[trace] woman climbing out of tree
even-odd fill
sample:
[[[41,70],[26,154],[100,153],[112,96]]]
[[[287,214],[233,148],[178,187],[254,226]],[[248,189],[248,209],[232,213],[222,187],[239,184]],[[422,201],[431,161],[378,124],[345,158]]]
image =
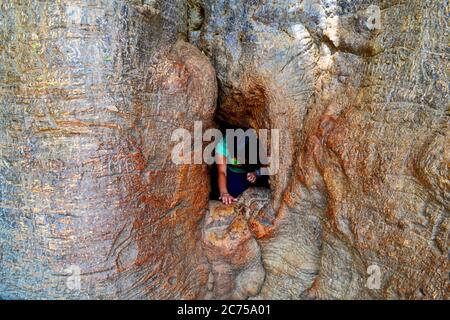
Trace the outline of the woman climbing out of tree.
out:
[[[268,176],[262,176],[258,156],[258,141],[255,134],[253,140],[250,135],[244,134],[238,136],[225,136],[225,139],[220,140],[216,146],[215,151],[216,160],[218,172],[217,182],[220,195],[219,198],[224,204],[230,204],[237,201],[237,197],[243,193],[247,189],[258,182],[258,185],[264,186],[268,186]],[[233,143],[230,139],[235,139]]]

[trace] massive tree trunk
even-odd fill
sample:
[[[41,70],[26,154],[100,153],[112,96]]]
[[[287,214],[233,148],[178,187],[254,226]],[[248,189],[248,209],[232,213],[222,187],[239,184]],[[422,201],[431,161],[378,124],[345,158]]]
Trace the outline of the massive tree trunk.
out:
[[[190,37],[212,60],[218,76],[220,92],[218,116],[228,122],[258,128],[281,128],[280,172],[271,178],[272,202],[276,216],[272,236],[259,240],[266,278],[258,297],[291,299],[304,298],[360,298],[443,299],[447,293],[447,258],[449,223],[449,204],[448,55],[446,32],[446,1],[419,0],[397,1],[336,1],[316,0],[271,2],[206,0],[196,2],[205,12],[204,26],[198,31],[190,31]]]
[[[194,298],[200,295],[208,278],[208,266],[200,248],[199,223],[207,207],[208,181],[206,166],[177,166],[170,162],[172,129],[179,128],[192,129],[194,120],[202,120],[205,126],[211,125],[217,93],[215,74],[206,57],[197,49],[182,39],[186,21],[185,1],[148,1],[143,6],[141,1],[87,1],[68,1],[3,1],[1,7],[1,54],[0,179],[1,187],[0,222],[0,298]],[[75,278],[78,272],[82,275],[79,289]]]
[[[447,296],[447,259],[449,220],[448,58],[444,1],[422,0],[339,1],[325,0],[286,1],[204,0],[10,1],[0,3],[0,298],[109,298],[144,299],[171,298],[370,298],[441,299]],[[280,171],[270,178],[271,190],[250,189],[233,209],[208,200],[208,168],[204,165],[175,165],[171,160],[171,133],[178,128],[193,129],[195,121],[202,121],[204,129],[212,126],[218,99],[217,118],[238,125],[281,130]]]

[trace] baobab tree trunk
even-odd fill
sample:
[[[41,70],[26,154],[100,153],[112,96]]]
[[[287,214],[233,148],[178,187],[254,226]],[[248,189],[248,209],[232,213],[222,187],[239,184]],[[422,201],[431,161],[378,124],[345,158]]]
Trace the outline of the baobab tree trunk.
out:
[[[314,0],[292,1],[190,0],[32,1],[1,1],[0,17],[0,298],[113,298],[138,299],[167,298],[372,299],[448,299],[447,258],[449,226],[448,52],[446,35],[446,1],[423,0],[343,1]],[[208,169],[203,165],[175,165],[171,160],[171,133],[177,128],[193,129],[195,121],[203,121],[203,128],[213,127],[213,116],[235,125],[280,130],[280,170],[270,178],[270,190],[249,189],[232,208],[208,200]]]
[[[320,0],[256,2],[252,1],[194,0],[206,17],[200,31],[189,31],[190,39],[211,57],[220,83],[218,117],[235,125],[281,129],[280,170],[271,180],[272,202],[276,215],[273,234],[258,240],[266,277],[257,297],[291,299],[305,298],[328,299],[357,298],[442,299],[447,296],[447,258],[450,206],[448,172],[449,153],[448,106],[448,49],[445,37],[447,2],[427,0],[389,1],[332,1]],[[229,255],[222,257],[225,264],[230,262]],[[234,273],[239,283],[239,270]],[[228,284],[217,281],[222,288]]]
[[[201,294],[208,277],[208,268],[200,248],[198,223],[207,207],[208,185],[200,182],[208,180],[205,166],[174,166],[170,160],[172,130],[179,127],[190,129],[196,119],[211,124],[216,99],[215,73],[205,56],[197,49],[182,39],[186,21],[185,1],[87,1],[3,1],[0,7],[0,86],[0,298],[195,298]],[[195,194],[206,194],[202,199]]]

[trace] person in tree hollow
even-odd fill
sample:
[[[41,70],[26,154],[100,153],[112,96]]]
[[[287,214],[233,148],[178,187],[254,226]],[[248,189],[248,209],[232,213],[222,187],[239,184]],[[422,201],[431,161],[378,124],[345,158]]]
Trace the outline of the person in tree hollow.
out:
[[[219,199],[225,204],[230,204],[237,201],[237,198],[247,189],[251,186],[256,184],[261,185],[268,185],[268,176],[261,176],[261,166],[258,157],[258,148],[259,146],[257,138],[252,139],[246,134],[234,136],[227,136],[219,141],[215,148],[215,154],[217,166],[217,180],[219,192]],[[230,139],[235,139],[233,143]]]

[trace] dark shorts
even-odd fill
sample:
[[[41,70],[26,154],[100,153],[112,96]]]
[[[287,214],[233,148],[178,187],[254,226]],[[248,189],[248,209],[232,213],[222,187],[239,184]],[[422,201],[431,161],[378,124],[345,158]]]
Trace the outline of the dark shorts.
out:
[[[251,184],[247,179],[247,174],[246,172],[242,173],[237,173],[228,169],[227,170],[227,188],[230,195],[234,197],[237,197],[242,194],[245,190],[249,188]]]
[[[227,187],[229,194],[235,197],[239,196],[247,189],[251,186],[269,187],[268,180],[268,176],[262,176],[258,177],[255,184],[250,183],[247,179],[247,172],[242,173],[238,173],[234,172],[227,168]]]

